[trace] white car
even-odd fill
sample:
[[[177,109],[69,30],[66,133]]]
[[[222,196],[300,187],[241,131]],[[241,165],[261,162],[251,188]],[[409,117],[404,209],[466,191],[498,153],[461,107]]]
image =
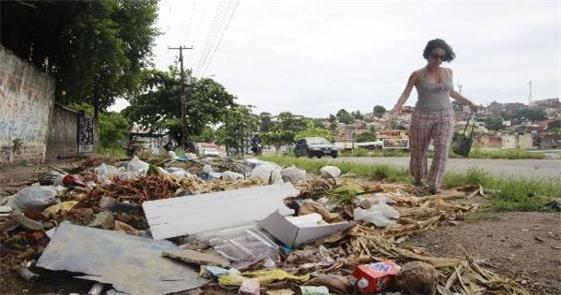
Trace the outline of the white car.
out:
[[[213,156],[217,157],[220,156],[220,151],[219,153],[218,149],[209,147],[210,148],[203,148],[201,151],[201,155],[204,156]]]

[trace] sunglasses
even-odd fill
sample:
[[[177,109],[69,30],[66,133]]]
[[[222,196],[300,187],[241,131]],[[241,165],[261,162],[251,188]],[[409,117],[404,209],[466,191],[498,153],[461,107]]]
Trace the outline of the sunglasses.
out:
[[[431,53],[430,58],[435,60],[438,59],[444,60],[445,56],[446,55],[432,54]]]

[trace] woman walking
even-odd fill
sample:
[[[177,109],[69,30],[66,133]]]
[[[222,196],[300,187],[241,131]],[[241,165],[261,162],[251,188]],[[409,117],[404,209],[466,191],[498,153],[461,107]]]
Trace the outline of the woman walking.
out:
[[[423,52],[423,56],[427,62],[426,66],[413,72],[410,76],[404,90],[392,111],[394,114],[398,114],[409,97],[414,86],[417,88],[418,98],[412,117],[409,137],[411,156],[410,169],[416,185],[422,185],[422,181],[426,176],[426,183],[433,194],[438,192],[442,184],[445,167],[454,130],[455,117],[450,97],[454,98],[459,104],[469,105],[472,110],[477,109],[477,106],[454,90],[452,69],[441,67],[443,61],[450,62],[455,58],[455,54],[451,47],[442,39],[435,39],[428,42]],[[431,139],[433,140],[434,154],[430,171],[427,177],[427,151]]]

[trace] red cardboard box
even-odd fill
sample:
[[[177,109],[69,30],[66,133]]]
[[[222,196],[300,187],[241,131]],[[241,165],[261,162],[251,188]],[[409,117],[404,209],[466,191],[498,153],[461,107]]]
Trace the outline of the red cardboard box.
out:
[[[387,260],[385,261],[371,264],[359,265],[355,270],[353,274],[355,285],[358,291],[363,294],[373,293],[377,293],[386,289],[394,280],[401,267],[391,260]]]

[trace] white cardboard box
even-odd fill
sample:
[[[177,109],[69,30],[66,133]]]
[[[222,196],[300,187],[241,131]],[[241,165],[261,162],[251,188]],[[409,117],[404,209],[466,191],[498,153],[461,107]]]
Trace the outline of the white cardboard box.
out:
[[[289,246],[294,247],[314,241],[321,238],[347,229],[351,227],[356,223],[352,222],[344,222],[329,224],[316,224],[323,219],[320,214],[314,213],[302,216],[294,217],[284,217],[277,211],[276,211],[259,222],[259,226],[263,227],[266,231],[285,244]]]

